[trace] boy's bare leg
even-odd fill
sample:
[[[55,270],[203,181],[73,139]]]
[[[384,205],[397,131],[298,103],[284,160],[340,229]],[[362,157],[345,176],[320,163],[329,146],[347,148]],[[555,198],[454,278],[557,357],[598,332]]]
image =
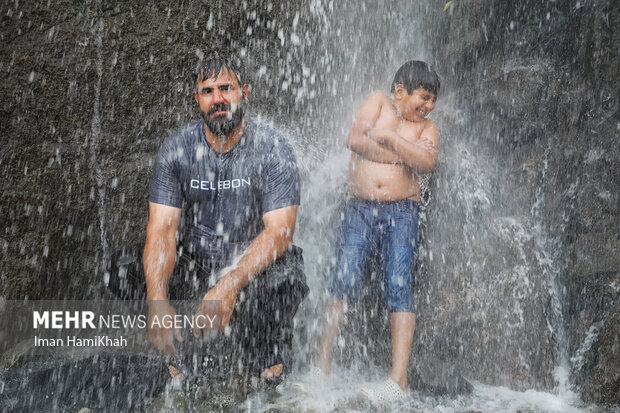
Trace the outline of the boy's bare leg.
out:
[[[329,374],[334,343],[339,331],[344,315],[344,300],[332,300],[328,302],[323,318],[321,335],[319,341],[318,366],[325,374]]]
[[[390,315],[392,343],[392,369],[390,378],[400,386],[405,392],[407,389],[407,371],[413,340],[416,317],[414,313],[404,312],[392,312]]]

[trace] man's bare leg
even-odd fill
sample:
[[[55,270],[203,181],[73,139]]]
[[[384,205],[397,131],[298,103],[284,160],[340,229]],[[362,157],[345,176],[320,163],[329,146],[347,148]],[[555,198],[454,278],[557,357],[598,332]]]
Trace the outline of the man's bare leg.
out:
[[[270,378],[279,377],[281,374],[283,370],[283,364],[278,364],[264,370],[262,374],[262,376],[266,378]]]
[[[322,329],[319,341],[318,366],[325,374],[329,374],[330,370],[332,353],[336,337],[337,337],[344,315],[344,307],[345,301],[341,300],[330,300],[327,305],[322,324]]]
[[[390,377],[397,384],[405,391],[407,390],[407,371],[413,340],[416,317],[414,313],[404,312],[392,312],[390,314],[392,345],[392,369]]]

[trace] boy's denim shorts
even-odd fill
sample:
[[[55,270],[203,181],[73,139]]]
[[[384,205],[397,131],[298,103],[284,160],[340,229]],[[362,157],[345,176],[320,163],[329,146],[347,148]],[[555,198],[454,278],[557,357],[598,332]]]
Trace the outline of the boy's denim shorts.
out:
[[[351,301],[358,301],[361,294],[362,275],[366,261],[373,250],[380,253],[383,276],[384,303],[390,312],[414,312],[412,293],[412,273],[415,260],[418,240],[419,218],[418,204],[411,200],[392,201],[388,202],[357,199],[349,199],[345,207],[344,218],[339,228],[340,242],[334,275],[329,290],[333,298]]]

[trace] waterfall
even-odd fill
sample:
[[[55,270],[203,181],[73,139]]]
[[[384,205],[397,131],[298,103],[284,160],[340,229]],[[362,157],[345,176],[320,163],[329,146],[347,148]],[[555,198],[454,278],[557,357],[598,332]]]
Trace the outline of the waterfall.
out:
[[[96,79],[94,87],[93,110],[89,147],[90,151],[90,165],[95,174],[96,188],[92,188],[91,195],[91,199],[97,199],[97,215],[99,223],[100,240],[102,251],[102,256],[99,261],[104,269],[105,264],[110,256],[106,233],[106,214],[105,197],[106,191],[104,173],[101,166],[102,160],[97,158],[97,152],[100,148],[102,135],[101,130],[101,104],[100,99],[103,74],[103,44],[104,20],[100,17],[95,26],[96,46]],[[104,281],[107,285],[109,275],[104,272]]]
[[[303,377],[315,355],[321,317],[335,260],[339,226],[347,193],[347,169],[351,154],[344,144],[357,106],[375,89],[388,93],[395,70],[408,59],[425,60],[437,71],[443,83],[432,118],[438,126],[441,139],[437,166],[427,178],[432,201],[421,210],[421,228],[413,295],[418,314],[409,372],[412,394],[403,407],[413,411],[463,411],[597,412],[606,403],[617,403],[617,378],[618,262],[618,132],[617,63],[619,10],[613,1],[498,2],[490,0],[429,2],[404,0],[341,1],[329,0],[268,0],[125,3],[106,4],[96,0],[83,4],[8,1],[2,7],[2,70],[5,77],[0,127],[4,140],[1,160],[3,233],[0,240],[2,296],[37,300],[53,296],[82,299],[103,295],[101,280],[109,281],[104,266],[116,250],[134,246],[144,240],[153,160],[164,137],[197,118],[189,77],[198,57],[212,50],[238,52],[252,88],[247,114],[284,132],[295,149],[303,184],[294,242],[303,248],[310,293],[295,317],[296,366],[288,366],[281,394],[258,392],[245,401],[228,398],[248,411],[374,411],[356,400],[358,385],[385,378],[391,362],[389,324],[381,294],[369,288],[361,305],[350,305],[334,354],[332,375],[318,395],[303,396],[287,390],[287,383]],[[75,367],[69,359],[23,361],[14,357],[0,378],[3,408],[44,411],[51,399],[53,409],[114,408],[114,400],[149,409],[151,389],[116,385],[126,375],[118,360],[98,354]],[[180,405],[195,410],[219,401],[203,391],[202,398],[180,393]],[[132,376],[167,378],[141,364]],[[367,275],[375,284],[380,275],[375,266]]]

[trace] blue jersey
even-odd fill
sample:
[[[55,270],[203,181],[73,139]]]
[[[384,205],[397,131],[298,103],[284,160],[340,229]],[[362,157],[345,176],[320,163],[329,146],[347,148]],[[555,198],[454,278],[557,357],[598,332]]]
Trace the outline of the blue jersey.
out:
[[[151,202],[184,209],[185,232],[181,241],[186,251],[197,257],[219,263],[229,263],[234,256],[243,252],[249,244],[264,228],[262,217],[265,212],[300,203],[299,179],[295,156],[291,147],[280,133],[269,126],[247,119],[247,124],[242,137],[232,149],[224,153],[215,152],[206,139],[203,120],[192,123],[175,132],[164,141],[156,158],[150,196]]]

